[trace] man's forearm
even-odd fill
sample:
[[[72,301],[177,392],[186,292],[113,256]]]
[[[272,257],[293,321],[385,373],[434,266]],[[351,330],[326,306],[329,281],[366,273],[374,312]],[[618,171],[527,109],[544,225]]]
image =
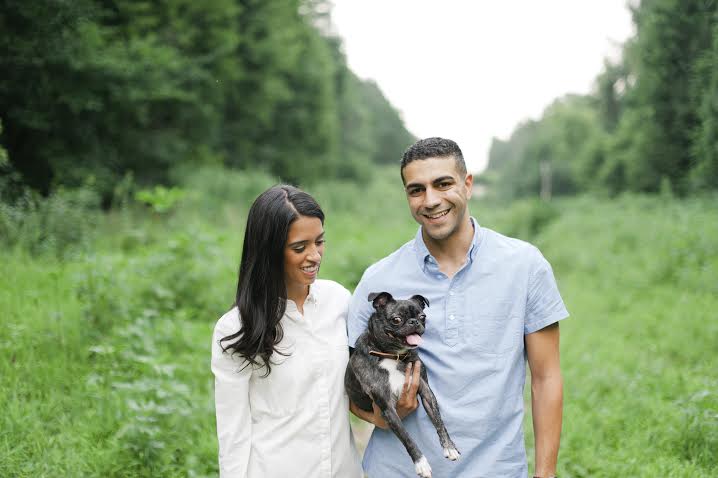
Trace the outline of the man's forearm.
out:
[[[559,447],[562,422],[563,388],[561,373],[556,375],[537,378],[532,378],[531,386],[532,394],[532,413],[535,443],[535,476],[546,477],[555,475]]]

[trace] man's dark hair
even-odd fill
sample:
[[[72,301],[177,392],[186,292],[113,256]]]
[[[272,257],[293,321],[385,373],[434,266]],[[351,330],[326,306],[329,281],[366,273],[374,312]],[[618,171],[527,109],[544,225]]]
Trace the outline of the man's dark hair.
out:
[[[467,170],[462,152],[457,143],[449,139],[437,137],[432,137],[417,141],[404,152],[401,163],[401,171],[403,180],[403,169],[410,163],[415,160],[421,160],[434,157],[443,158],[453,157],[456,163],[457,171],[466,176]]]

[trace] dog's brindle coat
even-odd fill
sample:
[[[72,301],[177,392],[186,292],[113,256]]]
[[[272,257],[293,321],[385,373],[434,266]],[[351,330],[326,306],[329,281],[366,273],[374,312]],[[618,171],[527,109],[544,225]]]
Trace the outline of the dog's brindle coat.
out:
[[[352,402],[367,412],[373,412],[372,401],[376,403],[389,427],[401,441],[411,457],[418,475],[427,478],[431,477],[431,469],[421,451],[406,431],[396,411],[396,405],[403,388],[406,366],[418,360],[417,348],[406,341],[407,336],[424,334],[425,326],[424,306],[429,305],[428,300],[418,294],[407,300],[396,300],[387,292],[369,294],[369,300],[373,302],[375,311],[369,319],[367,330],[357,339],[354,351],[350,358],[345,376],[345,387]],[[446,458],[453,460],[458,459],[459,453],[449,436],[441,418],[437,401],[429,385],[426,369],[421,367],[418,391],[425,410],[436,430]]]

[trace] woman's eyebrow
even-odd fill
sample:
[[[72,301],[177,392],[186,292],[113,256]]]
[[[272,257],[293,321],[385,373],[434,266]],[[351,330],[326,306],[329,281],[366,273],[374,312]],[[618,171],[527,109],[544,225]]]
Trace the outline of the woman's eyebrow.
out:
[[[288,247],[291,247],[299,245],[303,245],[311,241],[309,240],[301,240],[303,241],[298,241],[288,244]],[[318,240],[321,239],[324,237],[325,233],[323,232],[314,240]]]

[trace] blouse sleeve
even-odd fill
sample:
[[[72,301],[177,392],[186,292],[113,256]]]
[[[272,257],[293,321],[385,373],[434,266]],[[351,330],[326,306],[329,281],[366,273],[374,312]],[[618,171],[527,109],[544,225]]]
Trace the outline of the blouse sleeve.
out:
[[[231,356],[231,351],[224,353],[219,344],[219,339],[237,332],[239,324],[239,320],[227,321],[227,315],[218,322],[213,335],[211,368],[215,378],[215,402],[217,429],[219,448],[219,465],[221,478],[245,478],[247,474],[251,444],[252,423],[250,411],[249,396],[249,382],[251,375],[251,365],[243,368],[243,360],[235,354]]]

